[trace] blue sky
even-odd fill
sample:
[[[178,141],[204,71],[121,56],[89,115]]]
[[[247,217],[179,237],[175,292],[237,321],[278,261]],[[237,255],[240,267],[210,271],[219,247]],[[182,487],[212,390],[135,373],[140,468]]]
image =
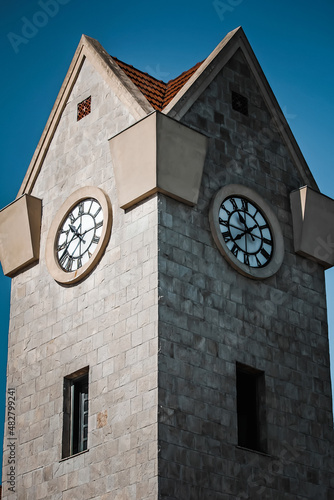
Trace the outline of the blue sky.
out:
[[[95,0],[2,0],[0,7],[0,44],[2,68],[0,80],[1,109],[0,128],[1,165],[0,176],[0,207],[2,208],[15,199],[20,186],[79,41],[82,33],[97,39],[109,53],[166,82],[207,57],[228,32],[241,25],[247,36],[317,182],[321,191],[334,199],[334,163],[332,151],[334,102],[332,96],[334,85],[334,33],[333,29],[334,11],[334,0],[283,0],[272,2],[265,0],[172,0],[167,2],[140,0],[115,1]],[[10,281],[0,273],[0,438],[1,440],[5,405],[5,387]],[[326,271],[332,366],[334,362],[334,269]]]

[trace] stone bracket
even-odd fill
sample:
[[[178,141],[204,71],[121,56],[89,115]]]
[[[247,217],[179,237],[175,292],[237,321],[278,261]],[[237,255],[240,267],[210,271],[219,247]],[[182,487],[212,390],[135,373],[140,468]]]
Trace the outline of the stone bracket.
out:
[[[120,207],[126,209],[157,192],[163,193],[187,204],[192,205],[197,204],[208,143],[208,138],[202,134],[158,112],[154,112],[109,140],[110,147],[115,174]]]
[[[4,274],[7,276],[12,277],[32,263],[36,262],[39,258],[41,223],[42,205],[42,201],[39,199],[30,195],[23,195],[12,203],[0,211],[0,258]]]
[[[307,186],[304,186],[297,190],[291,192],[290,196],[293,224],[294,248],[296,253],[316,261],[327,269],[334,265],[334,200],[318,192]]]

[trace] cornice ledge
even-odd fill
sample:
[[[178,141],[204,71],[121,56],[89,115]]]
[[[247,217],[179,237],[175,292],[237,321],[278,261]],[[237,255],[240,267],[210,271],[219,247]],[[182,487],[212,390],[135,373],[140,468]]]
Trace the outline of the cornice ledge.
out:
[[[115,175],[120,208],[126,209],[157,192],[163,193],[177,200],[192,206],[197,203],[207,149],[208,141],[206,136],[170,118],[159,112],[155,112],[110,139],[109,142]]]

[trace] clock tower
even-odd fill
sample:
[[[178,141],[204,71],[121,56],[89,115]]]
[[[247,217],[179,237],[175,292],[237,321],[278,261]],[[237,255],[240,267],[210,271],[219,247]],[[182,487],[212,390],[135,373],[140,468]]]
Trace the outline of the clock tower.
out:
[[[208,58],[166,84],[109,55],[97,41],[83,35],[15,202],[0,211],[0,256],[4,273],[12,278],[11,312],[7,376],[8,407],[4,438],[3,499],[101,500],[174,500],[281,499],[331,499],[334,494],[333,426],[324,270],[334,265],[333,242],[334,201],[321,194],[241,27],[228,34]]]

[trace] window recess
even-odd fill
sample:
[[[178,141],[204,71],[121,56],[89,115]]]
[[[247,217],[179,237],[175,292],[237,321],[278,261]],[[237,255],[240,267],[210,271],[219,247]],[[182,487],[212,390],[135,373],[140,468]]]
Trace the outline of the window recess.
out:
[[[87,367],[71,375],[64,378],[64,392],[63,415],[63,430],[62,459],[87,450],[88,448],[88,406],[89,402],[88,397],[88,367]]]
[[[248,99],[244,96],[236,92],[232,91],[232,109],[241,113],[245,115],[246,116],[248,116]]]
[[[236,366],[237,412],[238,438],[238,445],[250,449],[266,453],[267,449],[266,414],[265,401],[265,379],[264,372],[255,369],[237,362]]]

